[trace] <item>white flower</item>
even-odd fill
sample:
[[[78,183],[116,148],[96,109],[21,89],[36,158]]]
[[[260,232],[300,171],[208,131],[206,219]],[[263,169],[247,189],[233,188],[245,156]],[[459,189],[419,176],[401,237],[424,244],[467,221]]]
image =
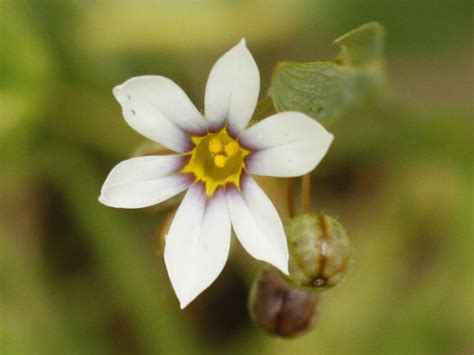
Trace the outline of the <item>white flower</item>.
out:
[[[288,251],[283,225],[273,204],[250,175],[282,177],[300,176],[313,170],[326,153],[333,138],[321,125],[303,113],[295,112],[278,113],[247,128],[258,99],[260,80],[257,66],[246,46],[244,39],[218,60],[212,69],[206,85],[204,118],[179,86],[169,79],[159,76],[135,77],[114,88],[113,93],[122,107],[125,119],[132,129],[178,153],[173,155],[149,156],[133,158],[122,162],[112,169],[102,188],[100,202],[112,207],[127,208],[139,208],[157,204],[187,189],[185,196],[177,211],[166,238],[164,257],[169,276],[182,309],[186,306],[215,280],[223,268],[229,253],[231,226],[246,251],[255,258],[271,264],[288,274]]]

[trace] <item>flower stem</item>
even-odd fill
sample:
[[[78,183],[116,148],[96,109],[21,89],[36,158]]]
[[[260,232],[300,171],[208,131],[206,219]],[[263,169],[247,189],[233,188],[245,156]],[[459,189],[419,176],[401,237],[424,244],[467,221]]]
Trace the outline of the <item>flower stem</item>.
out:
[[[311,174],[309,173],[302,177],[301,188],[301,209],[302,213],[309,213],[311,209],[311,196],[312,198],[311,189]]]
[[[294,201],[295,182],[295,178],[288,178],[286,181],[287,194],[286,199],[287,197],[287,204],[288,214],[291,219],[295,216]]]

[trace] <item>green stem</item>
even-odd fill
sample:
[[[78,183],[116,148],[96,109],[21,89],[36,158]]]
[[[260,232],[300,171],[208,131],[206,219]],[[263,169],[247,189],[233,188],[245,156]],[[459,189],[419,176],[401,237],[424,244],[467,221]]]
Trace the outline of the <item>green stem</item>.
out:
[[[288,178],[286,181],[286,193],[288,214],[291,219],[295,216],[294,201],[295,182],[295,178]]]
[[[301,188],[301,211],[304,213],[309,213],[311,210],[311,174],[309,173],[302,177]]]

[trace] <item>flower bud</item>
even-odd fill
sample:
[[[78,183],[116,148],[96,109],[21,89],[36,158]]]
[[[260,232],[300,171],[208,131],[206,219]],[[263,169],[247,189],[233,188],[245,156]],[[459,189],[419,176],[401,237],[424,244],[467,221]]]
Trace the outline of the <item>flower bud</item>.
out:
[[[319,299],[319,294],[292,287],[280,276],[279,272],[272,268],[269,268],[264,270],[259,274],[252,287],[249,299],[249,312],[254,322],[267,332],[273,335],[284,337],[293,337],[304,333],[313,328],[316,316]]]
[[[342,226],[335,219],[323,214],[310,213],[297,216],[288,222],[285,227],[288,240],[288,244],[290,256],[289,261],[289,273],[288,280],[299,287],[308,288],[315,290],[324,290],[332,287],[338,284],[343,278],[347,272],[351,257],[349,240]]]

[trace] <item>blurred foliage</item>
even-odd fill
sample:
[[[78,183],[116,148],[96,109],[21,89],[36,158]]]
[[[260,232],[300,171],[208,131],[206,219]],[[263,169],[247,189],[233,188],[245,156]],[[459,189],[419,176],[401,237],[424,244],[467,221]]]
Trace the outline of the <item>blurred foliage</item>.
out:
[[[474,352],[474,331],[472,242],[474,223],[472,87],[472,1],[414,1],[374,0],[275,2],[260,1],[198,2],[85,2],[50,0],[14,1],[0,0],[0,354],[201,354],[205,353],[298,354],[330,353],[339,354],[457,354]],[[318,210],[337,217],[346,229],[353,246],[354,265],[342,285],[323,295],[315,330],[290,342],[266,336],[249,322],[246,306],[249,284],[260,268],[237,244],[221,277],[184,312],[178,309],[161,257],[155,255],[154,234],[166,215],[155,210],[113,210],[97,203],[100,186],[111,167],[131,154],[143,140],[124,123],[110,88],[130,77],[143,74],[161,74],[171,78],[183,87],[200,109],[207,75],[216,58],[245,35],[262,73],[262,90],[266,90],[274,64],[281,60],[311,61],[332,56],[331,40],[362,23],[378,20],[387,30],[387,62],[391,86],[378,101],[354,108],[329,128],[336,136],[332,149],[313,175],[314,203]],[[265,185],[284,216],[280,180],[271,180]]]

